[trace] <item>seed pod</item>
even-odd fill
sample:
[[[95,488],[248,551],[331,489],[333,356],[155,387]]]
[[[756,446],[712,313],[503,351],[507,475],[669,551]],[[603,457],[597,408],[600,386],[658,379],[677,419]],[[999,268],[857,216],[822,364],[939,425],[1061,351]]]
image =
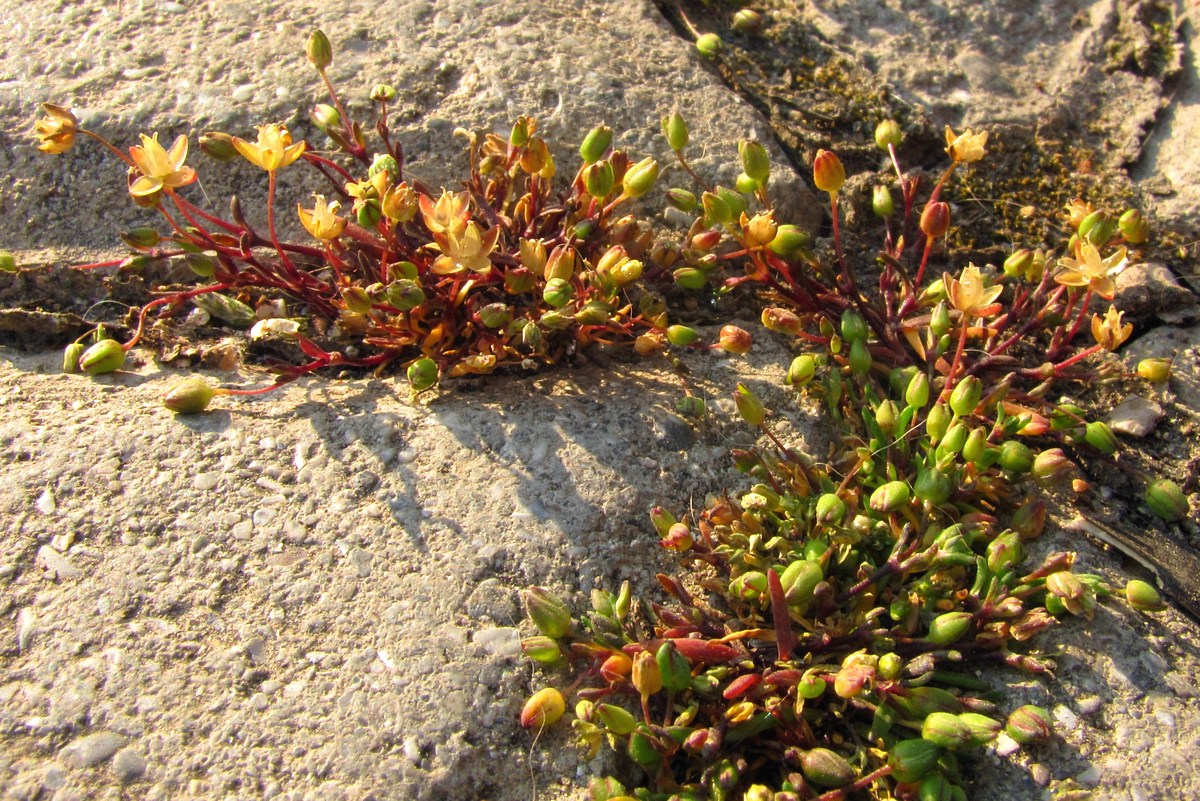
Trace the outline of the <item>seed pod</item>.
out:
[[[945,235],[948,230],[950,222],[950,210],[949,205],[941,201],[934,201],[926,205],[919,219],[920,230],[931,239],[936,239]]]
[[[126,352],[120,343],[111,339],[104,339],[90,346],[80,355],[78,363],[79,369],[84,373],[92,376],[109,373],[119,369],[125,364]]]
[[[1011,277],[1020,277],[1026,274],[1032,265],[1034,260],[1034,252],[1027,248],[1022,248],[1015,251],[1004,261],[1002,269],[1005,274]]]
[[[686,213],[691,213],[697,208],[698,200],[693,192],[679,188],[672,188],[666,191],[666,197],[669,204],[675,208]]]
[[[612,164],[608,161],[598,161],[587,166],[583,172],[584,185],[588,195],[598,200],[605,198],[613,192],[615,185],[615,178]]]
[[[864,339],[852,341],[847,359],[848,364],[852,372],[857,375],[864,375],[869,372],[874,363],[874,361],[869,349]]]
[[[699,333],[691,327],[679,324],[675,324],[667,327],[667,339],[673,345],[683,347],[691,344],[699,338]]]
[[[1015,710],[1008,716],[1005,726],[1005,730],[1009,737],[1021,744],[1025,744],[1048,739],[1053,733],[1050,713],[1044,708],[1033,705],[1024,705]]]
[[[1181,520],[1188,515],[1190,508],[1188,500],[1179,485],[1168,479],[1158,479],[1147,488],[1144,498],[1147,505],[1157,516],[1168,522],[1175,522]]]
[[[636,198],[642,196],[652,188],[658,177],[660,169],[658,162],[652,158],[647,157],[628,168],[623,178],[623,193],[630,198]]]
[[[1085,430],[1085,439],[1087,443],[1102,453],[1109,455],[1115,453],[1118,447],[1118,442],[1110,427],[1102,421],[1094,421],[1087,424]]]
[[[744,8],[736,12],[732,19],[731,26],[734,30],[742,33],[751,34],[757,33],[761,28],[763,22],[762,15],[758,12],[748,8]]]
[[[15,257],[10,251],[0,251],[0,272],[13,273],[17,272],[18,268]]]
[[[178,414],[197,414],[206,410],[214,395],[214,391],[207,381],[198,376],[192,376],[181,381],[172,386],[165,394],[163,398],[163,406]]]
[[[1149,224],[1142,213],[1135,209],[1129,209],[1122,214],[1118,220],[1118,227],[1125,240],[1131,244],[1140,244],[1146,242],[1149,237]]]
[[[161,241],[161,236],[155,228],[146,226],[135,228],[119,234],[120,239],[132,248],[142,250],[153,248]]]
[[[930,324],[930,330],[935,336],[940,338],[947,334],[952,321],[949,312],[949,306],[944,300],[940,300],[935,306],[931,313]]]
[[[733,325],[725,325],[719,330],[718,346],[723,350],[734,355],[744,355],[752,348],[752,339],[750,333],[741,328]]]
[[[761,424],[765,414],[765,407],[753,392],[743,384],[739,383],[736,388],[735,403],[741,417],[750,425],[757,426]]]
[[[978,465],[984,457],[987,447],[987,434],[983,427],[976,427],[970,431],[962,447],[961,452],[963,458],[967,463]]]
[[[819,563],[806,559],[791,562],[780,575],[780,583],[784,591],[784,597],[789,607],[796,608],[806,607],[812,600],[816,586],[824,579],[824,572]]]
[[[877,671],[879,678],[888,681],[896,679],[900,674],[903,667],[903,659],[896,653],[889,652],[880,656],[877,667]]]
[[[935,444],[939,443],[945,435],[950,425],[951,419],[951,412],[945,404],[938,402],[929,411],[926,418],[926,432],[931,442]]]
[[[522,591],[521,596],[528,616],[543,634],[554,639],[562,637],[570,630],[572,622],[570,611],[564,602],[544,587],[534,587]]]
[[[852,343],[859,340],[865,340],[869,334],[869,330],[866,322],[862,316],[851,309],[847,309],[842,315],[840,319],[840,330],[843,340]]]
[[[913,486],[914,494],[921,500],[936,506],[946,503],[949,499],[953,491],[953,484],[949,475],[942,471],[935,468],[924,468],[919,471]]]
[[[1061,448],[1052,448],[1040,452],[1034,459],[1031,474],[1038,486],[1048,488],[1056,485],[1068,479],[1074,471],[1074,465],[1067,457]]]
[[[1031,502],[1026,503],[1016,510],[1009,524],[1012,529],[1018,533],[1023,540],[1033,539],[1041,535],[1044,528],[1047,515],[1047,508],[1044,501],[1037,499]]]
[[[610,320],[613,309],[609,304],[599,300],[590,300],[575,313],[576,322],[581,325],[594,325],[599,326],[607,324]]]
[[[1000,575],[1019,563],[1024,557],[1020,536],[1017,532],[1009,530],[999,535],[987,546],[987,562],[989,570],[994,574]]]
[[[369,97],[372,102],[381,103],[388,103],[394,101],[397,96],[397,92],[395,88],[388,84],[380,83],[374,85],[370,91]]]
[[[915,782],[920,780],[934,768],[942,755],[943,749],[935,744],[922,738],[898,741],[890,750],[888,756],[888,764],[892,769],[892,775],[900,782]]]
[[[535,728],[540,730],[556,722],[565,713],[565,700],[560,692],[554,688],[544,688],[530,697],[524,706],[520,716],[520,724],[525,728]]]
[[[917,790],[917,801],[950,801],[951,795],[950,786],[945,778],[939,773],[931,773],[922,780]]]
[[[543,291],[543,299],[547,304],[556,309],[564,307],[571,301],[574,296],[574,290],[569,282],[561,278],[552,278],[547,281]]]
[[[1110,215],[1103,211],[1098,210],[1086,216],[1080,223],[1078,227],[1078,235],[1098,249],[1106,245],[1118,229],[1118,222]]]
[[[814,748],[801,755],[801,769],[806,780],[816,786],[826,788],[842,787],[854,781],[857,777],[857,772],[847,760],[839,754],[827,748]]]

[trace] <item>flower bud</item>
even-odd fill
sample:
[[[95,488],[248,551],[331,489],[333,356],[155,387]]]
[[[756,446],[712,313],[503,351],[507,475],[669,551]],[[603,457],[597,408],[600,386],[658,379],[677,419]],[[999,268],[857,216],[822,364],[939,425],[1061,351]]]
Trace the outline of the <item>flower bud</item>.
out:
[[[761,184],[768,180],[770,170],[770,160],[765,147],[759,142],[755,140],[740,140],[738,149],[743,171],[748,177]]]
[[[479,319],[485,327],[495,330],[503,328],[509,324],[512,320],[512,310],[505,304],[501,302],[496,302],[481,307],[478,312]]]
[[[932,443],[939,443],[949,428],[951,420],[951,413],[948,407],[942,402],[937,402],[929,411],[926,418],[926,432]]]
[[[1052,726],[1050,713],[1046,709],[1033,705],[1024,705],[1010,713],[1006,721],[1005,730],[1009,737],[1019,743],[1024,744],[1047,739],[1052,735]]]
[[[239,157],[239,153],[234,146],[230,135],[220,132],[211,131],[203,134],[199,137],[199,146],[202,152],[219,162],[229,162]]]
[[[964,611],[960,612],[947,612],[936,617],[930,622],[927,640],[935,645],[942,646],[950,645],[963,637],[971,626],[973,617],[971,613]]]
[[[987,564],[990,571],[995,574],[1000,575],[1022,561],[1024,554],[1019,533],[1011,530],[1001,534],[989,543],[986,550]]]
[[[1110,427],[1102,421],[1094,421],[1087,424],[1085,430],[1085,441],[1090,445],[1106,455],[1111,455],[1116,452],[1119,444]]]
[[[1188,499],[1178,484],[1168,479],[1159,479],[1152,483],[1147,489],[1144,496],[1146,504],[1157,516],[1168,522],[1178,521],[1187,516],[1190,510]]]
[[[560,278],[552,278],[547,281],[543,291],[543,300],[552,307],[558,309],[567,305],[572,299],[574,295],[574,290],[569,282]]]
[[[704,192],[702,196],[701,201],[707,220],[714,225],[723,225],[731,223],[734,218],[733,212],[722,197],[712,192]]]
[[[846,510],[846,504],[839,496],[833,493],[823,493],[817,500],[815,508],[817,522],[822,524],[831,526],[839,524],[844,517]]]
[[[951,318],[949,312],[949,308],[945,300],[940,300],[931,312],[930,331],[937,337],[941,337],[947,333],[951,324]]]
[[[623,193],[630,198],[636,198],[642,196],[652,188],[658,177],[660,169],[659,164],[653,158],[647,157],[628,168],[623,178]]]
[[[869,500],[869,506],[877,512],[889,512],[897,510],[909,502],[911,491],[909,486],[905,481],[896,480],[884,484],[873,491]]]
[[[438,367],[432,359],[426,358],[421,358],[410,364],[407,370],[407,378],[414,391],[420,392],[430,388],[438,382]]]
[[[87,347],[83,343],[75,342],[67,345],[64,350],[63,359],[63,372],[68,373],[76,373],[80,372],[80,359]]]
[[[958,715],[959,720],[966,725],[971,734],[970,745],[983,746],[994,740],[1004,726],[998,721],[983,714],[972,712],[965,712]]]
[[[973,413],[981,400],[983,386],[981,380],[972,374],[961,380],[954,388],[949,399],[949,406],[956,416],[965,416]]]
[[[973,736],[972,731],[964,721],[957,715],[944,712],[933,712],[928,715],[923,722],[921,731],[923,739],[945,748],[954,748],[967,745],[972,742]]]
[[[699,338],[699,333],[689,326],[678,324],[667,327],[667,339],[672,345],[681,346],[686,346],[691,344]]]
[[[824,788],[832,788],[841,787],[851,783],[857,778],[857,772],[845,758],[830,749],[822,748],[814,748],[801,755],[801,770],[806,780],[813,785]]]
[[[676,188],[672,188],[666,191],[666,198],[668,203],[675,208],[686,213],[691,213],[697,206],[698,201],[694,193],[684,189]]]
[[[418,283],[409,279],[400,279],[388,285],[384,293],[385,300],[394,307],[402,311],[414,309],[426,301],[426,295]]]
[[[754,194],[764,185],[744,173],[738,173],[734,183],[736,191],[745,194]]]
[[[1149,237],[1149,224],[1142,213],[1135,209],[1129,209],[1122,214],[1118,221],[1118,227],[1125,241],[1131,244],[1143,244]]]
[[[1085,217],[1078,226],[1078,235],[1097,248],[1101,248],[1109,242],[1117,230],[1118,224],[1110,215],[1103,211],[1095,211]]]
[[[673,692],[679,692],[687,689],[691,686],[692,680],[691,667],[689,661],[681,654],[672,641],[668,639],[659,648],[655,657],[660,674],[663,688]]]
[[[888,150],[890,146],[895,146],[899,145],[902,139],[902,131],[900,126],[896,121],[889,119],[885,119],[876,126],[874,133],[874,140],[877,146],[882,150]]]
[[[875,215],[885,219],[891,217],[894,213],[895,209],[893,196],[889,188],[883,185],[875,185],[872,191],[872,209]]]
[[[879,678],[888,681],[896,679],[900,674],[903,667],[903,658],[894,652],[891,652],[880,655],[877,666],[877,671]]]
[[[556,639],[562,637],[570,630],[572,622],[570,611],[564,602],[546,588],[534,587],[522,591],[521,596],[528,616],[531,620],[544,635]]]
[[[388,84],[380,83],[373,86],[369,94],[369,98],[374,102],[381,103],[388,103],[394,101],[397,96],[397,92],[395,88]]]
[[[582,177],[587,194],[596,199],[601,200],[611,194],[615,187],[615,180],[612,163],[606,161],[597,161],[584,168]]]
[[[309,118],[315,127],[328,134],[330,130],[337,130],[341,128],[342,122],[340,114],[335,107],[328,104],[317,104],[312,107],[309,112]]]
[[[783,590],[786,602],[789,607],[800,609],[805,609],[813,599],[816,586],[824,580],[824,572],[819,563],[808,559],[800,559],[789,564],[780,575],[780,584]]]
[[[562,657],[562,652],[558,644],[552,639],[543,635],[539,635],[531,637],[523,638],[520,643],[523,651],[534,661],[544,664],[556,664]]]
[[[173,385],[164,395],[163,402],[165,407],[178,414],[196,414],[205,411],[214,396],[214,389],[202,378],[198,376],[191,376]]]
[[[852,373],[859,375],[864,375],[869,372],[874,363],[874,361],[869,349],[866,344],[865,339],[858,339],[851,342],[850,349],[847,359],[848,365]]]
[[[1068,479],[1075,467],[1060,447],[1041,451],[1034,459],[1031,472],[1035,481],[1040,487],[1047,488],[1054,486]]]
[[[539,323],[540,325],[551,331],[564,329],[571,324],[572,319],[569,315],[557,310],[553,309],[540,314]]]
[[[346,308],[350,312],[356,314],[365,314],[371,311],[373,305],[371,297],[362,287],[356,286],[350,286],[343,289],[342,294],[342,298]]]
[[[690,549],[694,542],[690,529],[686,524],[680,523],[676,523],[670,527],[660,540],[660,544],[669,550],[677,552],[684,552]]]
[[[912,490],[918,499],[934,505],[941,505],[948,501],[953,491],[953,486],[950,476],[944,472],[935,468],[926,468],[919,471]]]
[[[765,407],[753,392],[743,384],[739,383],[736,388],[735,403],[741,417],[750,425],[757,426],[761,424],[765,414]]]
[[[928,402],[930,395],[930,383],[927,375],[922,372],[917,372],[911,378],[905,390],[905,401],[907,405],[917,409],[923,408]]]
[[[786,257],[793,255],[808,247],[811,243],[811,237],[795,225],[785,224],[778,226],[775,238],[770,243],[769,248],[778,255]]]
[[[79,359],[79,368],[82,372],[92,376],[109,373],[119,369],[125,364],[126,352],[118,341],[110,339],[104,339],[88,347],[81,355]]]
[[[799,316],[791,310],[780,307],[766,307],[761,314],[761,322],[767,329],[778,332],[795,335],[802,330],[802,322]]]
[[[922,738],[898,741],[888,752],[888,764],[892,769],[892,774],[895,779],[902,782],[917,782],[935,768],[942,754],[942,748],[934,743]]]
[[[613,308],[608,304],[599,300],[590,300],[575,312],[575,321],[581,325],[593,325],[598,326],[607,324],[611,318]]]
[[[323,71],[331,65],[333,60],[332,49],[329,39],[321,30],[317,29],[312,32],[306,44],[306,57],[319,71]]]
[[[840,329],[842,337],[846,342],[852,343],[856,341],[864,339],[868,336],[869,330],[863,317],[855,311],[848,309],[842,313],[840,321]]]
[[[984,459],[987,448],[987,434],[983,427],[976,427],[970,431],[961,449],[962,458],[968,463],[978,465]]]
[[[632,683],[642,697],[647,698],[663,688],[662,674],[655,656],[647,651],[641,651],[634,657],[631,675]]]
[[[152,248],[158,244],[161,240],[161,236],[155,228],[147,226],[132,229],[119,234],[121,240],[132,248],[142,250]]]
[[[1142,378],[1152,383],[1161,383],[1167,381],[1170,376],[1171,368],[1172,363],[1170,359],[1158,358],[1148,358],[1140,361],[1137,366],[1137,374]]]
[[[604,728],[613,734],[620,736],[631,734],[637,727],[637,720],[629,711],[621,707],[610,704],[600,704],[595,709],[596,718]]]
[[[891,435],[894,431],[899,415],[899,410],[895,402],[889,398],[881,402],[875,410],[875,421],[885,435]]]
[[[613,135],[612,129],[602,124],[594,127],[585,137],[580,147],[580,155],[585,165],[591,165],[603,158],[611,143]],[[598,197],[594,193],[592,197]]]
[[[663,134],[670,148],[677,152],[682,150],[688,144],[689,134],[687,123],[678,111],[674,111],[669,116],[663,117],[661,122]]]
[[[752,34],[757,33],[761,28],[763,23],[762,14],[751,9],[746,8],[740,10],[735,13],[732,19],[731,26],[734,30],[741,33]]]
[[[950,207],[944,202],[936,201],[927,204],[920,217],[919,226],[922,232],[931,239],[936,239],[945,235],[949,227],[950,221]]]
[[[1002,267],[1004,274],[1015,278],[1024,276],[1028,272],[1032,265],[1034,260],[1034,252],[1027,248],[1022,248],[1015,251],[1009,256],[1005,260]]]
[[[719,56],[723,49],[723,41],[716,33],[707,33],[698,37],[695,44],[697,50],[700,55],[707,59],[714,59]]]
[[[1032,469],[1034,462],[1034,455],[1031,449],[1019,441],[1013,440],[1008,440],[1001,445],[999,463],[1004,470],[1014,473],[1025,473]]]
[[[522,727],[529,729],[542,729],[556,722],[565,713],[565,700],[560,692],[554,688],[543,688],[528,699],[520,715],[520,723]]]
[[[1152,612],[1164,610],[1165,606],[1160,595],[1155,587],[1144,581],[1137,579],[1130,579],[1127,584],[1125,592],[1126,598],[1131,607],[1140,611]]]
[[[813,163],[813,171],[814,183],[819,190],[833,194],[839,191],[846,179],[844,167],[838,156],[830,151],[819,149]]]
[[[6,251],[0,251],[0,272],[15,273],[18,269],[14,255],[10,252]]]
[[[806,385],[814,377],[816,366],[816,359],[810,354],[801,354],[792,360],[785,377],[785,382],[790,386],[799,387]]]
[[[742,328],[732,325],[725,325],[720,330],[718,344],[721,349],[734,355],[743,355],[751,349],[752,343],[751,335]]]

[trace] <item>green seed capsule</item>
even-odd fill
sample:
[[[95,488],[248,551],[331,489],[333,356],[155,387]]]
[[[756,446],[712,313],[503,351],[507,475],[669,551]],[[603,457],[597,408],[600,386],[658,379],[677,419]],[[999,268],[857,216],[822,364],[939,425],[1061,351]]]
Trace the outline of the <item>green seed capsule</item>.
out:
[[[888,756],[888,764],[892,769],[892,775],[900,782],[918,782],[935,767],[943,752],[942,748],[925,739],[917,738],[899,741],[890,750]]]
[[[963,637],[970,628],[973,618],[972,614],[968,612],[947,612],[933,619],[930,623],[927,639],[933,644],[941,646],[950,645]]]
[[[851,343],[850,349],[847,359],[851,372],[859,375],[863,375],[869,372],[874,364],[874,360],[864,339],[858,339]]]
[[[79,361],[86,348],[84,344],[76,342],[65,346],[63,357],[63,371],[66,373],[76,373],[80,372],[80,368]]]
[[[877,488],[870,497],[869,504],[872,509],[879,512],[887,512],[894,511],[907,504],[910,498],[910,488],[906,482],[897,480],[889,482]]]
[[[412,387],[417,393],[430,388],[438,382],[438,367],[432,359],[426,358],[421,358],[411,364],[407,370],[407,377]]]
[[[84,373],[92,376],[109,373],[119,369],[125,364],[126,352],[118,341],[110,339],[104,339],[90,346],[79,356],[79,369]]]
[[[927,716],[922,725],[922,738],[944,748],[954,748],[967,745],[973,740],[973,732],[963,720],[958,715],[942,712],[934,712]]]
[[[197,414],[206,410],[214,396],[214,391],[207,381],[198,376],[192,376],[177,383],[169,389],[162,399],[165,407],[178,414]]]
[[[842,787],[854,781],[857,777],[857,772],[845,758],[830,749],[822,748],[814,748],[804,753],[801,758],[801,769],[806,780],[810,783],[819,787],[828,788]]]
[[[1156,515],[1168,522],[1176,522],[1187,516],[1190,510],[1188,499],[1178,484],[1168,479],[1159,479],[1151,484],[1146,490],[1144,498],[1147,505]]]

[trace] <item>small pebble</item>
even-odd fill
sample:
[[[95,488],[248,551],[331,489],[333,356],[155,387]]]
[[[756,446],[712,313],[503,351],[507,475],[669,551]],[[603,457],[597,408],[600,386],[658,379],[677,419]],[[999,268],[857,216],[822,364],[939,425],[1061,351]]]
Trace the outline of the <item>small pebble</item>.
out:
[[[1109,414],[1109,424],[1114,432],[1135,437],[1144,437],[1151,433],[1164,414],[1163,408],[1154,402],[1142,397],[1133,397],[1115,406]]]
[[[1099,696],[1093,695],[1082,697],[1078,703],[1079,714],[1086,716],[1092,715],[1100,709],[1102,705],[1102,700]]]
[[[216,487],[220,479],[220,473],[216,472],[207,472],[197,474],[193,477],[192,484],[195,489],[203,491],[207,491]]]
[[[1035,763],[1030,766],[1030,773],[1034,782],[1041,786],[1046,786],[1049,782],[1051,778],[1051,773],[1049,768],[1045,764],[1039,763]]]
[[[1085,787],[1094,788],[1099,784],[1101,777],[1101,769],[1096,765],[1091,765],[1075,777],[1077,782]]]
[[[127,739],[118,733],[109,731],[100,731],[86,736],[75,741],[63,748],[60,754],[64,762],[73,767],[80,768],[88,768],[106,761],[125,745]]]
[[[123,783],[135,782],[143,776],[147,768],[146,758],[134,747],[130,746],[122,749],[113,756],[112,768],[115,775]]]
[[[36,509],[43,514],[48,515],[53,514],[56,509],[56,502],[54,496],[50,490],[46,489],[40,494],[35,503]]]

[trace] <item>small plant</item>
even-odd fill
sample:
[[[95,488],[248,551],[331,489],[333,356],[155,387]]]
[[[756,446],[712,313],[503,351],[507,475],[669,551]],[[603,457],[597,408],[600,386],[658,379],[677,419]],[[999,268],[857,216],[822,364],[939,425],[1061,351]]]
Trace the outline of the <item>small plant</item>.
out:
[[[83,135],[99,141],[128,166],[128,192],[134,202],[160,215],[166,231],[147,226],[122,235],[134,257],[84,267],[144,267],[150,260],[181,259],[202,279],[201,285],[170,291],[141,307],[133,337],[117,346],[125,353],[142,339],[148,321],[194,306],[226,322],[293,339],[307,361],[281,366],[274,384],[258,389],[203,388],[191,380],[191,393],[175,390],[167,404],[178,411],[199,412],[215,394],[259,394],[327,366],[383,369],[394,363],[404,367],[415,391],[428,389],[440,380],[517,365],[529,369],[561,360],[576,348],[596,343],[626,346],[642,354],[657,353],[684,339],[701,348],[679,325],[672,337],[662,290],[670,287],[673,250],[657,245],[649,225],[624,212],[627,205],[653,188],[661,169],[652,157],[635,161],[612,144],[613,132],[601,124],[587,134],[580,147],[581,165],[567,187],[555,187],[556,164],[532,117],[519,117],[507,138],[457,130],[468,146],[469,174],[460,191],[435,190],[405,174],[403,149],[389,134],[389,106],[396,92],[385,84],[373,87],[375,137],[369,145],[362,125],[349,119],[325,71],[333,59],[328,40],[319,30],[310,38],[306,53],[327,86],[331,103],[313,106],[310,116],[344,158],[318,151],[277,124],[260,125],[254,141],[214,131],[200,137],[200,149],[218,161],[244,159],[264,171],[267,184],[266,231],[252,224],[234,196],[227,219],[209,212],[183,195],[198,175],[188,163],[189,139],[181,135],[168,147],[147,134],[125,154],[95,132],[82,129],[70,111],[47,103],[35,129],[45,152],[64,153]],[[322,174],[329,187],[295,208],[310,241],[284,241],[277,230],[276,176],[301,164]]]
[[[561,603],[532,590],[525,602],[540,635],[524,642],[531,659],[551,665],[571,664],[580,682],[572,725],[581,746],[591,753],[606,744],[642,767],[645,779],[632,795],[648,799],[846,799],[861,793],[880,799],[965,799],[960,756],[1005,734],[1022,745],[1052,736],[1050,715],[1036,706],[1010,707],[968,668],[985,662],[1048,676],[1053,665],[1027,644],[1066,614],[1088,618],[1112,589],[1098,576],[1073,572],[1074,554],[1056,551],[1027,566],[1026,549],[1043,531],[1047,505],[1025,495],[1059,486],[1081,494],[1090,489],[1066,453],[1077,447],[1105,456],[1118,448],[1110,429],[1077,406],[1051,399],[1054,387],[1124,371],[1092,357],[1117,348],[1133,331],[1115,307],[1092,314],[1093,302],[1113,299],[1113,277],[1145,234],[1141,221],[1074,204],[1067,210],[1073,232],[1062,256],[1017,249],[1000,268],[970,264],[952,272],[934,273],[952,210],[940,197],[957,168],[984,158],[987,133],[945,131],[950,164],[918,209],[918,181],[899,168],[899,126],[882,123],[875,140],[892,157],[900,206],[886,184],[873,191],[873,208],[884,221],[884,243],[873,264],[863,265],[843,249],[838,202],[846,175],[837,155],[820,150],[813,163],[813,183],[829,197],[832,225],[831,251],[816,254],[805,237],[784,249],[765,190],[770,168],[745,144],[737,191],[713,188],[682,208],[697,212],[689,241],[704,243],[709,270],[685,260],[678,270],[699,269],[719,293],[745,283],[765,288],[764,327],[794,337],[803,350],[787,370],[787,383],[822,400],[842,442],[826,462],[797,451],[771,433],[768,410],[747,387],[737,386],[736,408],[770,445],[732,454],[753,482],[747,491],[712,500],[700,514],[678,518],[663,508],[650,513],[663,547],[680,555],[683,574],[657,576],[671,604],[637,603],[628,590],[592,592],[592,611],[569,620]],[[1171,481],[1157,481],[1147,491],[1147,503],[1167,521],[1187,514],[1188,500]],[[1138,610],[1162,608],[1152,586],[1132,581],[1126,595]],[[627,796],[620,783],[608,778],[592,785],[596,801]]]

